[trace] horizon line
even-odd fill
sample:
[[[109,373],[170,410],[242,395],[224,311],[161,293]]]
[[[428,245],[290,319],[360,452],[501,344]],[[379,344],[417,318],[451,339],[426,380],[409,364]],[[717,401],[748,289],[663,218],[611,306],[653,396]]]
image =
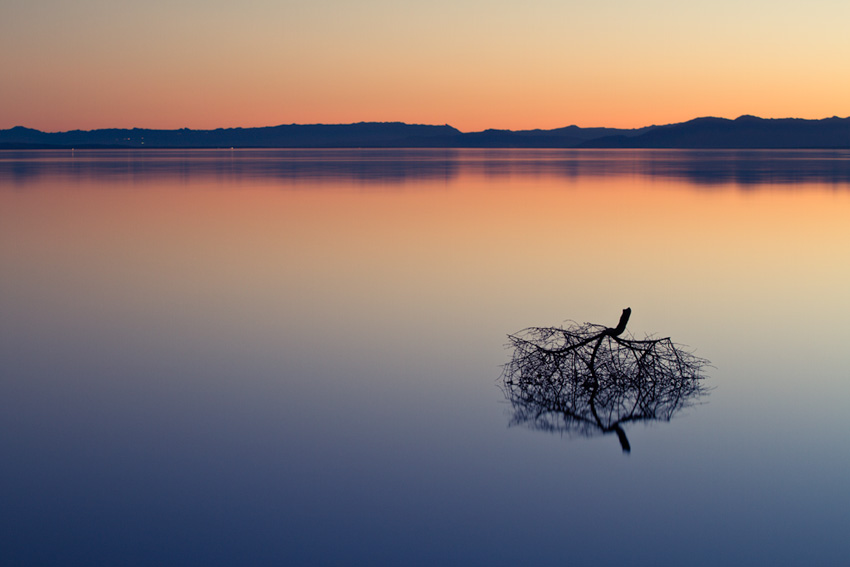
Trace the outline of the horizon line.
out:
[[[733,118],[708,115],[695,117],[684,121],[659,124],[650,124],[628,128],[609,126],[580,126],[573,124],[551,128],[528,128],[518,129],[496,128],[487,128],[480,130],[463,131],[447,123],[442,124],[426,123],[410,123],[399,120],[383,121],[374,121],[364,120],[353,122],[280,123],[261,126],[238,126],[203,128],[193,128],[183,127],[171,128],[141,127],[137,126],[127,127],[104,127],[87,129],[77,128],[66,130],[42,130],[19,124],[0,131],[6,131],[18,129],[31,130],[47,134],[57,134],[75,132],[89,132],[107,130],[142,130],[175,132],[183,130],[194,131],[242,130],[283,127],[288,126],[345,126],[373,124],[378,125],[398,124],[410,126],[449,127],[463,134],[470,134],[486,132],[524,132],[549,131],[570,128],[588,129],[637,130],[653,127],[659,127],[683,124],[699,120],[715,119],[733,122],[739,120],[748,118],[767,121],[777,121],[790,120],[812,122],[828,120],[848,120],[850,116],[842,117],[836,115],[819,118],[779,117],[765,117],[749,114],[743,114]]]

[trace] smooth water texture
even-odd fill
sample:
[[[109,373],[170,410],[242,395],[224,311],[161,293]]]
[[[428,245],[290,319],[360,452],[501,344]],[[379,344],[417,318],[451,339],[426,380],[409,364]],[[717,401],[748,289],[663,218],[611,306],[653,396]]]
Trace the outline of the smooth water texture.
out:
[[[850,152],[806,152],[495,150],[77,151],[0,151],[0,563],[11,565],[835,565],[847,562],[850,520],[850,350]],[[499,384],[509,333],[576,320],[614,326],[624,307],[633,309],[628,329],[635,336],[669,336],[711,362],[705,382],[711,394],[668,421],[626,426],[632,453],[624,454],[614,435],[558,435],[510,424],[512,411]]]

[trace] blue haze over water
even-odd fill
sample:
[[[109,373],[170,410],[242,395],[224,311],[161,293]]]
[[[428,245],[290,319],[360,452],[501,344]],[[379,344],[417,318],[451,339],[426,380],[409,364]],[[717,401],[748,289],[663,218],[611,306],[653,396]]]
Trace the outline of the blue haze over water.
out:
[[[831,565],[846,562],[850,519],[850,377],[847,364],[850,311],[850,151],[476,150],[0,151],[0,563],[11,565],[471,565],[609,565]],[[508,335],[527,327],[587,321],[613,326],[624,307],[632,307],[631,334],[670,336],[713,364],[706,372],[711,394],[667,421],[627,426],[632,453],[625,455],[612,435],[552,434],[511,424],[512,409],[499,384]]]

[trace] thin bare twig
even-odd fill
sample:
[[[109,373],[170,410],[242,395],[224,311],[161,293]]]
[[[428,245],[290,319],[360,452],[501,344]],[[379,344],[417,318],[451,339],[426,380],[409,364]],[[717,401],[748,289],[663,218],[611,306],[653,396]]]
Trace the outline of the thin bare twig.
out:
[[[513,408],[512,425],[524,425],[540,430],[588,436],[599,434],[616,433],[624,451],[629,452],[630,446],[622,425],[634,421],[668,421],[679,411],[694,404],[708,393],[703,372],[710,362],[696,356],[668,338],[646,338],[638,341],[624,332],[631,310],[625,309],[616,328],[586,323],[571,323],[568,327],[530,328],[508,337],[514,354],[505,366],[501,379],[502,387]]]

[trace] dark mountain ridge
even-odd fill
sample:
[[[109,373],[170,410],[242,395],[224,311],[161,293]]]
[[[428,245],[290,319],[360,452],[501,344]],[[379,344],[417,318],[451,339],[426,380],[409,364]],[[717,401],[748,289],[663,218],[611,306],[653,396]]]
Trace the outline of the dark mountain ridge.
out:
[[[742,116],[734,120],[710,117],[699,118],[681,123],[632,129],[566,127],[548,130],[502,130],[490,129],[479,132],[464,133],[448,125],[412,125],[398,122],[378,123],[291,125],[250,128],[223,128],[212,130],[103,129],[86,131],[45,132],[19,126],[0,131],[0,149],[56,148],[405,148],[427,147],[432,148],[684,148],[691,149],[850,148],[850,118],[800,119],[765,119],[753,116]]]
[[[87,131],[77,130],[64,132],[48,133],[22,127],[0,131],[0,145],[25,145],[46,147],[177,148],[286,148],[309,147],[394,147],[402,140],[418,137],[447,136],[461,134],[450,126],[412,125],[397,123],[361,123],[341,125],[283,125],[268,127],[203,130],[182,129],[174,130],[139,129],[103,129]]]
[[[780,119],[767,119],[745,115],[733,120],[709,117],[695,119],[687,122],[656,127],[637,136],[627,137],[619,135],[601,137],[583,142],[580,147],[597,148],[672,148],[695,149],[807,149],[850,148],[850,118],[835,117],[818,120],[809,120],[792,118]]]

